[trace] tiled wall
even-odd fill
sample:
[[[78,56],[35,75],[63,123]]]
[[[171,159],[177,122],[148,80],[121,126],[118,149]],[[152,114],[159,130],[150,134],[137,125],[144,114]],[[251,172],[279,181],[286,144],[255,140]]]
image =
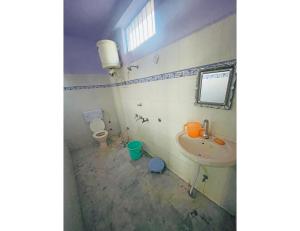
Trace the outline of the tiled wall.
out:
[[[64,89],[65,91],[76,90],[88,89],[103,88],[116,87],[128,85],[135,84],[145,83],[155,81],[166,80],[170,79],[186,77],[198,75],[200,69],[203,68],[216,67],[225,63],[230,63],[236,60],[226,60],[226,61],[210,64],[197,67],[192,67],[181,70],[178,70],[166,73],[159,74],[146,77],[127,80],[119,82],[102,84],[86,85],[69,86],[65,86]],[[105,77],[108,78],[110,77]]]
[[[236,100],[234,96],[231,110],[226,110],[207,108],[194,105],[196,84],[199,67],[235,60],[236,56],[236,21],[234,14],[168,46],[131,64],[138,65],[138,69],[133,68],[130,73],[126,66],[119,70],[117,76],[112,78],[105,77],[93,79],[93,81],[87,81],[87,78],[68,78],[71,82],[65,80],[65,108],[70,108],[65,115],[65,130],[70,143],[74,146],[89,143],[81,137],[90,137],[90,132],[86,124],[82,124],[81,111],[100,105],[115,119],[116,132],[119,128],[118,122],[123,131],[129,126],[129,133],[132,138],[142,140],[145,148],[151,155],[160,157],[165,160],[169,169],[187,182],[191,182],[197,169],[197,165],[185,157],[179,152],[175,139],[176,134],[182,130],[183,124],[189,121],[209,119],[210,123],[210,133],[216,136],[234,141],[236,140]],[[235,191],[236,187],[236,167],[224,168],[216,168],[206,167],[200,171],[208,175],[209,179],[206,183],[201,182],[201,176],[196,185],[201,192],[231,213],[235,215],[236,207]],[[149,122],[143,124],[135,119],[135,113],[149,118]],[[153,60],[159,55],[158,64]],[[67,121],[69,117],[74,117],[73,121]],[[159,117],[162,122],[157,122]],[[143,106],[137,106],[140,102]]]
[[[79,89],[72,86],[88,86],[105,85],[109,83],[108,76],[90,75],[64,75],[64,88],[66,89],[64,92],[64,136],[66,143],[71,150],[74,150],[94,143],[90,129],[89,124],[85,122],[82,116],[83,112],[99,108],[102,108],[104,112],[104,121],[109,134],[117,134],[120,132],[120,128],[115,107],[111,88],[101,88],[87,87],[79,88],[82,90],[67,90],[70,89]]]
[[[176,134],[183,129],[184,122],[208,119],[210,123],[210,134],[234,141],[236,140],[236,100],[234,96],[232,110],[226,110],[207,108],[194,105],[197,74],[197,67],[229,60],[236,59],[236,23],[235,14],[226,18],[149,55],[131,63],[140,67],[129,72],[125,66],[120,70],[117,77],[111,78],[113,84],[119,83],[112,88],[118,117],[122,130],[129,126],[129,132],[132,138],[142,140],[145,148],[152,156],[159,156],[166,161],[167,166],[176,174],[187,182],[191,182],[197,169],[197,165],[182,155],[179,150],[175,141]],[[208,167],[200,171],[207,173],[209,179],[205,184],[199,179],[196,186],[201,192],[231,213],[235,214],[235,205],[236,171],[235,167],[225,168],[214,168]],[[149,118],[149,122],[143,124],[135,119],[135,113]],[[156,56],[160,56],[157,64],[154,60]],[[162,122],[157,122],[159,117]],[[143,106],[137,106],[140,102]]]

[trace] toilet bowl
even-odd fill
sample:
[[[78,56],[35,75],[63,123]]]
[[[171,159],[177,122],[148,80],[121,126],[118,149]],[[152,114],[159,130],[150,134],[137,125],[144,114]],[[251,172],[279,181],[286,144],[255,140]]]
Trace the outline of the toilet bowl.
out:
[[[107,148],[107,139],[108,133],[105,129],[105,125],[102,119],[98,118],[96,119],[94,119],[90,124],[90,128],[93,133],[93,138],[98,142],[101,149],[103,149]]]

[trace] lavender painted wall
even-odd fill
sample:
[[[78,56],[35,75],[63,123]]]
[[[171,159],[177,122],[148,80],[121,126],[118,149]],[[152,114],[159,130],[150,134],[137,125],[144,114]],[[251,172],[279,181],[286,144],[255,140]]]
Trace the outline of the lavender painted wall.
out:
[[[236,9],[236,0],[155,0],[156,34],[141,46],[132,52],[126,53],[125,43],[122,27],[113,31],[114,25],[130,3],[133,4],[141,0],[115,0],[111,1],[105,0],[95,0],[87,4],[85,0],[79,0],[76,2],[69,0],[65,0],[64,53],[64,70],[65,74],[107,74],[107,70],[102,70],[96,47],[96,41],[100,39],[111,39],[116,40],[120,48],[121,62],[127,64],[144,56],[190,34],[230,15],[235,13]],[[139,12],[131,12],[134,15]],[[131,21],[129,17],[127,24]]]
[[[110,34],[112,33],[112,29],[114,25],[126,9],[132,0],[88,0],[90,1],[82,0],[64,0],[64,74],[103,74],[107,75],[107,70],[102,70],[96,47],[96,42],[101,39],[111,39]]]
[[[132,0],[75,0],[64,0],[64,34],[72,36],[86,38],[94,40],[104,39],[109,31],[113,28],[113,26],[122,14],[126,9]]]
[[[236,0],[159,0],[155,0],[154,4],[155,6],[156,34],[142,45],[133,51],[128,53],[126,51],[126,47],[122,29],[117,30],[114,35],[114,39],[117,41],[121,48],[120,52],[123,63],[127,64],[144,56],[169,44],[207,26],[228,16],[236,12]],[[134,4],[133,0],[132,4]]]
[[[101,67],[100,58],[99,58],[97,50],[95,41],[72,36],[68,36],[64,35],[64,74],[102,74],[106,75],[108,73],[103,69]]]

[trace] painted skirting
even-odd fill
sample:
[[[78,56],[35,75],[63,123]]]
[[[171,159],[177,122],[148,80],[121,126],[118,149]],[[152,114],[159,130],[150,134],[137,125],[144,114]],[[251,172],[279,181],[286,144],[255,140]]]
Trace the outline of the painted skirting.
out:
[[[172,79],[185,77],[194,76],[199,74],[199,70],[203,68],[215,67],[223,64],[230,63],[236,60],[229,60],[221,62],[206,65],[179,70],[171,72],[164,73],[156,75],[140,78],[124,81],[116,83],[104,84],[95,85],[81,86],[65,86],[64,89],[65,91],[70,90],[92,89],[99,88],[105,88],[122,86],[141,83],[157,81],[162,80]]]

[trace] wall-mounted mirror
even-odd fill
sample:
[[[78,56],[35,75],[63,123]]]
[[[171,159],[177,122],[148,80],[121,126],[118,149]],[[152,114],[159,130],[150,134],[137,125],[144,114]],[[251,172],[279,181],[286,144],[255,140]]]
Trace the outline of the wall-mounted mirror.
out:
[[[197,85],[196,98],[196,104],[203,106],[224,109],[229,110],[231,107],[233,97],[235,88],[236,76],[235,69],[236,66],[235,61],[230,61],[220,64],[210,65],[206,67],[200,68],[199,73]]]

